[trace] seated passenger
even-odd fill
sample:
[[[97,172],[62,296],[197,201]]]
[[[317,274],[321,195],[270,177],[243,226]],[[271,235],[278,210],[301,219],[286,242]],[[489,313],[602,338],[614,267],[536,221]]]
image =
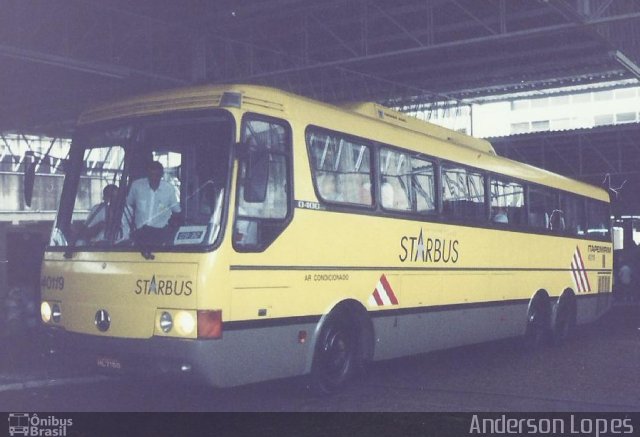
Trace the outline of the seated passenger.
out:
[[[563,214],[564,213],[560,210],[554,210],[551,215],[550,222],[550,229],[556,231],[563,231],[565,228],[565,224]]]
[[[114,184],[109,184],[104,187],[102,192],[103,196],[102,202],[92,207],[85,221],[82,233],[82,242],[104,240],[104,236],[106,224],[110,219],[113,213],[114,207],[114,203],[117,193],[118,187]]]
[[[320,181],[319,188],[320,194],[323,199],[330,201],[343,202],[343,196],[339,193],[338,188],[338,184],[337,175],[331,173],[327,173],[322,176]]]
[[[394,189],[394,205],[395,209],[404,210],[410,210],[411,208],[408,192],[400,185],[396,185]]]
[[[392,209],[394,208],[394,190],[391,184],[387,182],[383,182],[381,186],[381,202],[383,208]]]
[[[507,213],[505,208],[503,207],[497,207],[499,208],[495,208],[495,213],[493,217],[493,222],[498,223],[508,223],[509,221]]]
[[[370,182],[366,182],[362,184],[360,191],[360,203],[364,205],[372,205],[371,186]]]

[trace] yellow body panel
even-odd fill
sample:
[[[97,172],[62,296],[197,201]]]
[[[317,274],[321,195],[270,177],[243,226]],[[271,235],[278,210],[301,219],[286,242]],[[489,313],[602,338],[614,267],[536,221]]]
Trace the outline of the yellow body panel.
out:
[[[344,298],[355,298],[373,311],[382,311],[390,307],[372,307],[366,303],[383,273],[400,301],[396,309],[506,300],[529,299],[538,289],[545,289],[552,296],[559,296],[567,287],[576,290],[570,265],[577,246],[584,258],[592,293],[597,293],[597,278],[603,274],[610,278],[611,254],[590,252],[589,247],[595,245],[609,251],[610,244],[513,232],[367,216],[351,216],[341,213],[297,209],[295,218],[286,231],[269,249],[267,253],[233,255],[231,262],[246,269],[232,271],[232,314],[234,319],[255,319],[258,308],[269,308],[269,313],[279,317],[298,315],[324,314]],[[426,245],[427,239],[438,240],[445,249],[436,263],[433,249],[430,260],[417,249],[411,252],[410,240],[405,240],[406,252],[402,245],[402,238],[419,238],[421,230]],[[455,251],[449,255],[449,242],[455,246]]]

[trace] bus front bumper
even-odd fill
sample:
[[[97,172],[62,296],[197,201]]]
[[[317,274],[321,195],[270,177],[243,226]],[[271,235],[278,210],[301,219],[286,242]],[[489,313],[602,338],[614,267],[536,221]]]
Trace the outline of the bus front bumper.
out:
[[[128,374],[150,376],[166,375],[172,377],[182,377],[198,380],[204,380],[213,386],[226,386],[231,384],[215,376],[223,372],[210,372],[217,367],[215,357],[219,356],[220,340],[203,340],[155,337],[144,339],[134,339],[107,337],[67,332],[61,329],[46,329],[45,334],[49,351],[55,357],[61,358],[80,368],[89,368],[113,374]]]
[[[51,349],[65,361],[71,364],[82,363],[104,371],[120,373],[132,373],[145,376],[161,374],[178,375],[216,387],[229,387],[267,380],[301,375],[309,372],[314,344],[314,338],[300,342],[300,331],[314,333],[318,322],[314,319],[300,323],[285,323],[262,327],[245,327],[225,330],[221,339],[189,339],[158,337],[134,339],[74,333],[58,328],[44,328],[50,338],[48,342]]]

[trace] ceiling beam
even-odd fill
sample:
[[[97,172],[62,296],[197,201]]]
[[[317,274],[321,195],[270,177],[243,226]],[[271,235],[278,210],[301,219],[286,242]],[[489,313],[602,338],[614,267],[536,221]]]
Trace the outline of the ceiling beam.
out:
[[[424,54],[438,50],[504,41],[512,41],[536,36],[573,30],[582,27],[594,26],[599,24],[612,23],[620,21],[640,18],[640,12],[594,19],[587,21],[583,24],[573,23],[568,23],[510,32],[505,34],[492,35],[434,44],[430,46],[415,47],[352,57],[338,60],[301,65],[283,69],[270,71],[254,75],[248,75],[237,79],[244,81],[290,73],[335,67],[342,67],[355,64],[361,64],[372,61],[387,60],[394,58],[419,54]]]
[[[5,44],[0,44],[0,56],[58,67],[70,70],[116,79],[125,79],[135,76],[140,76],[158,81],[170,83],[176,85],[183,85],[189,83],[186,80],[153,72],[116,65],[92,61],[79,60],[75,58],[10,46]]]

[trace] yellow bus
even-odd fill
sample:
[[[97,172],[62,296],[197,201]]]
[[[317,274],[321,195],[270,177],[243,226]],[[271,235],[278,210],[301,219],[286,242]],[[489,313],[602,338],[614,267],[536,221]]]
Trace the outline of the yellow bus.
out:
[[[609,198],[605,190],[495,155],[491,144],[414,118],[373,103],[336,107],[270,88],[244,85],[190,87],[121,101],[89,110],[80,117],[67,166],[62,196],[42,270],[42,319],[57,351],[90,358],[95,365],[109,369],[187,374],[218,387],[307,374],[315,388],[328,393],[342,388],[365,363],[473,343],[523,335],[532,348],[550,338],[560,342],[579,324],[596,320],[610,305],[612,269]]]

